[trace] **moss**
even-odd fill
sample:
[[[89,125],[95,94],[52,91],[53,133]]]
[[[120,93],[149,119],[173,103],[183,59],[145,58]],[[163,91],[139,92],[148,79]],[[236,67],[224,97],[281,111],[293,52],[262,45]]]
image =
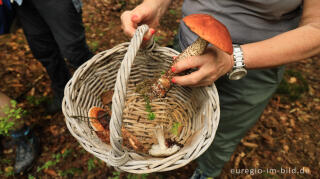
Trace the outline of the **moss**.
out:
[[[279,86],[277,89],[276,94],[282,95],[281,96],[281,100],[284,100],[284,102],[290,102],[298,100],[304,93],[308,91],[308,84],[307,82],[300,72],[292,70],[286,70],[284,76],[284,77]],[[296,78],[297,81],[292,83],[289,82],[289,79],[293,77]]]

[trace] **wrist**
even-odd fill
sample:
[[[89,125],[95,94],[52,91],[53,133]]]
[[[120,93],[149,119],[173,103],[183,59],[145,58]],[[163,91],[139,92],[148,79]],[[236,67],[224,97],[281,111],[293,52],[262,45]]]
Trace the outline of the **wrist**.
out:
[[[160,19],[164,14],[168,8],[171,2],[171,0],[162,0],[158,1],[152,0],[145,0],[143,1],[144,7],[147,7],[148,9],[152,9],[151,11],[157,12],[156,13],[159,18]]]
[[[228,76],[230,80],[238,80],[246,76],[247,72],[245,68],[245,64],[244,59],[242,48],[237,44],[233,44],[233,65],[231,71],[229,71]]]
[[[143,3],[145,3],[149,4],[158,8],[165,9],[167,9],[171,2],[171,0],[162,0],[158,1],[150,0],[144,0]]]

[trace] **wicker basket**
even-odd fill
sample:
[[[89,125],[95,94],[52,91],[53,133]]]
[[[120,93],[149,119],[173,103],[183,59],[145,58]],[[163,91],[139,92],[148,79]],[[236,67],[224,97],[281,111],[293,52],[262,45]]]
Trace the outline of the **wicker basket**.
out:
[[[66,119],[66,123],[68,128],[71,133],[86,150],[105,162],[110,165],[120,170],[132,173],[148,173],[173,170],[182,167],[198,157],[209,147],[213,140],[218,125],[220,113],[218,95],[214,83],[211,87],[191,88],[176,86],[172,88],[164,99],[156,99],[151,102],[152,108],[156,115],[156,119],[151,121],[146,119],[145,102],[142,97],[137,94],[134,89],[136,84],[148,78],[155,78],[163,71],[169,68],[173,56],[177,56],[179,53],[169,48],[160,47],[152,41],[146,48],[140,48],[144,34],[148,31],[148,25],[141,25],[137,30],[130,43],[123,43],[118,45],[111,49],[101,52],[89,60],[76,70],[72,78],[66,86],[62,109]],[[179,151],[171,156],[160,158],[137,152],[123,146],[122,141],[121,128],[124,127],[141,141],[145,146],[150,147],[154,142],[154,130],[159,124],[165,129],[170,129],[174,122],[179,122],[183,126],[179,135],[172,135],[166,136],[184,145]],[[106,144],[100,140],[92,129],[86,117],[89,109],[93,106],[103,107],[100,95],[106,90],[114,90],[114,94],[112,100],[112,114],[110,122],[110,144]],[[84,116],[80,120],[79,116]]]

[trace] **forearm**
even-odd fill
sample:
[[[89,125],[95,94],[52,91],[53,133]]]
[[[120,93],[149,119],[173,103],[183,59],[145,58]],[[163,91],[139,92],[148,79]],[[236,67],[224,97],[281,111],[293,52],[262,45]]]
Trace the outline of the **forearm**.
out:
[[[162,16],[168,8],[170,4],[173,1],[171,0],[144,0],[143,3],[150,4],[150,6],[148,7],[154,6],[152,7],[157,7],[155,8],[159,10],[157,11],[161,14],[158,15]]]
[[[319,12],[320,4],[320,0],[304,0],[303,8],[303,12],[300,23],[299,27],[295,29],[278,35],[272,38],[262,41],[254,43],[246,44],[241,46],[243,50],[245,63],[247,69],[266,68],[273,67],[282,65],[294,62],[308,58],[320,54],[320,10]]]
[[[320,24],[312,23],[311,24],[305,25],[293,30],[287,32],[266,40],[254,43],[246,44],[241,46],[244,52],[244,58],[247,69],[266,68],[278,66],[294,62],[314,56],[320,53]]]

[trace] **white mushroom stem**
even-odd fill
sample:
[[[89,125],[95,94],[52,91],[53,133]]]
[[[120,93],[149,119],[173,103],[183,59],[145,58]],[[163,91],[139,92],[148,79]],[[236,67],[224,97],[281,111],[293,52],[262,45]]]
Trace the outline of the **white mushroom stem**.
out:
[[[158,144],[153,144],[150,150],[149,149],[149,154],[153,156],[160,157],[170,156],[171,155],[178,151],[180,148],[179,146],[175,145],[174,145],[169,148],[166,146],[165,141],[164,135],[163,128],[162,126],[157,126],[155,130],[155,135],[158,141]]]

